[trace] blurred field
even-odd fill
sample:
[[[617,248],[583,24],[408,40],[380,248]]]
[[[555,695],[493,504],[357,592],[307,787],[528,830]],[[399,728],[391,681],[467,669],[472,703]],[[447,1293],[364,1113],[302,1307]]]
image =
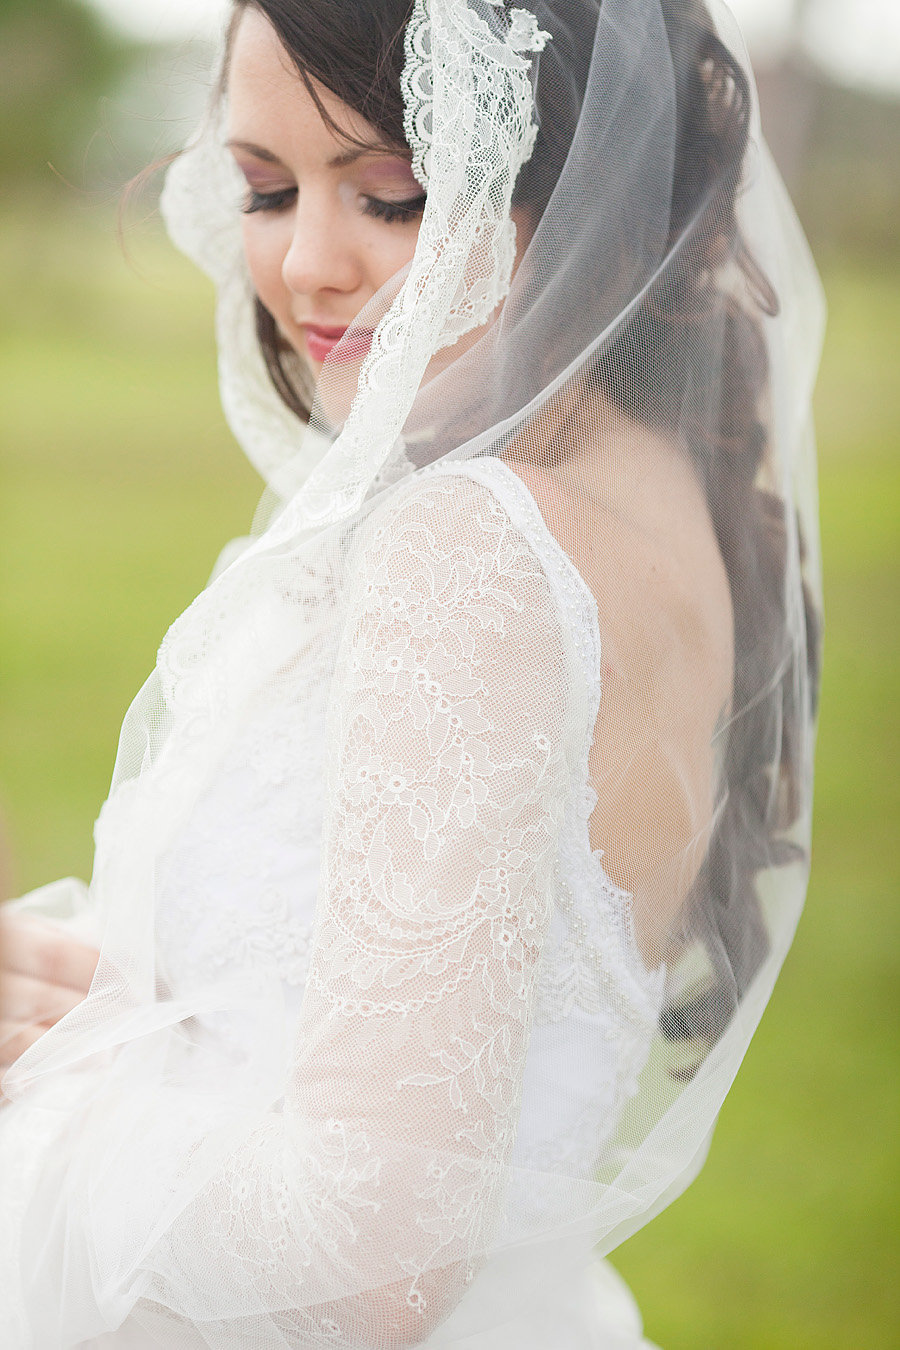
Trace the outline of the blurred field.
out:
[[[897,637],[900,395],[894,347],[900,323],[900,264],[892,270],[831,269],[826,276],[832,319],[818,402],[827,616],[813,886],[795,950],[722,1117],[708,1166],[688,1194],[616,1255],[645,1312],[647,1332],[667,1350],[866,1350],[894,1346],[898,1322],[896,1089],[898,748]],[[2,438],[0,530],[0,789],[15,860],[14,889],[20,891],[69,873],[90,873],[91,823],[107,791],[122,713],[150,669],[164,628],[204,583],[221,543],[248,528],[259,484],[229,437],[218,408],[209,289],[151,232],[134,241],[137,276],[115,251],[112,224],[85,211],[57,225],[45,209],[0,218],[0,395]]]

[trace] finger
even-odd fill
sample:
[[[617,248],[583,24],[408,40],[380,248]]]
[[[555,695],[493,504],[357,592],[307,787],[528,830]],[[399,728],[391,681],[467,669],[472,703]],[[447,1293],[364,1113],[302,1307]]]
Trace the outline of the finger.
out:
[[[22,1023],[41,1022],[53,1024],[81,1003],[84,996],[82,992],[66,987],[50,984],[19,973],[7,971],[0,982],[0,1020]]]
[[[0,960],[5,968],[46,983],[78,990],[83,994],[89,989],[99,958],[99,950],[55,930],[49,926],[24,916],[4,915],[0,919]]]

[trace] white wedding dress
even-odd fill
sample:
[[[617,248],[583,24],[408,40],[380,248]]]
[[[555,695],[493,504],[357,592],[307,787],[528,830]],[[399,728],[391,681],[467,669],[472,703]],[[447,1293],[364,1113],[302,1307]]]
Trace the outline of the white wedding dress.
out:
[[[628,895],[611,883],[587,835],[594,798],[587,761],[601,694],[597,605],[519,477],[495,456],[435,464],[392,488],[356,529],[348,567],[357,574],[341,643],[302,652],[304,701],[292,701],[290,672],[223,754],[219,775],[185,823],[157,875],[155,940],[164,998],[195,1000],[189,1035],[168,1043],[167,1101],[140,1099],[159,1080],[152,1036],[100,1056],[0,1109],[0,1162],[5,1189],[0,1243],[0,1344],[7,1350],[344,1344],[349,1323],[392,1259],[402,1286],[402,1315],[425,1308],[426,1345],[442,1350],[623,1350],[645,1345],[632,1297],[575,1226],[556,1240],[503,1245],[504,1233],[547,1233],[581,1186],[590,1189],[650,1052],[662,1001],[663,969],[648,971],[635,944]],[[213,1065],[269,1057],[279,1066],[288,1090],[249,1122],[237,1109],[228,1147],[204,1162],[202,1137],[218,1126]],[[64,882],[15,904],[88,937],[100,934],[105,853],[119,846],[115,808],[98,821],[94,893]],[[197,990],[251,988],[256,979],[280,984],[283,1016],[255,1015],[252,1001],[204,1016]],[[464,1271],[442,1294],[425,1273],[410,1302],[411,1275],[433,1271],[438,1243]],[[284,1339],[253,1338],[253,1307],[279,1308]],[[507,920],[481,921],[488,887],[508,895]],[[487,1259],[467,1268],[460,1234],[478,1232]],[[19,1269],[23,1222],[41,1269]],[[435,1149],[456,1181],[434,1184]],[[285,1291],[294,1284],[305,1312],[294,1321]],[[343,746],[339,762],[328,763],[329,736]],[[510,697],[525,715],[503,720]],[[552,724],[565,727],[567,739],[544,734]],[[364,728],[379,723],[373,749]]]

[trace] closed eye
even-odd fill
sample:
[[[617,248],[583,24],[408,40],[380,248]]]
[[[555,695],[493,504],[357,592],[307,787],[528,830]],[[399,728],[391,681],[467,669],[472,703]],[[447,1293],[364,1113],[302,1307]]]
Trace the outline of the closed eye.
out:
[[[250,189],[243,203],[242,210],[245,214],[251,214],[257,212],[277,212],[285,209],[295,201],[297,190],[295,186],[268,193],[262,193],[254,189]]]
[[[409,221],[422,213],[426,203],[426,196],[424,193],[404,202],[388,202],[372,197],[365,197],[364,213],[383,220],[389,223],[396,221]]]
[[[404,202],[390,202],[368,196],[364,198],[363,212],[388,223],[412,220],[423,212],[427,196],[423,193]],[[296,198],[297,188],[291,187],[264,194],[254,189],[250,189],[243,203],[242,210],[246,215],[258,212],[278,212],[286,209],[293,204]]]

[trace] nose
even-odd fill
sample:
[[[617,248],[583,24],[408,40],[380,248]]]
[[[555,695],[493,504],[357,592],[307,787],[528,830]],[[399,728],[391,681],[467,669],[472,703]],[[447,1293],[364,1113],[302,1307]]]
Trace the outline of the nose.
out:
[[[348,237],[339,210],[324,196],[311,192],[298,195],[294,213],[292,236],[282,264],[282,278],[287,288],[295,294],[309,296],[325,290],[351,295],[359,288],[362,280],[361,260]]]

